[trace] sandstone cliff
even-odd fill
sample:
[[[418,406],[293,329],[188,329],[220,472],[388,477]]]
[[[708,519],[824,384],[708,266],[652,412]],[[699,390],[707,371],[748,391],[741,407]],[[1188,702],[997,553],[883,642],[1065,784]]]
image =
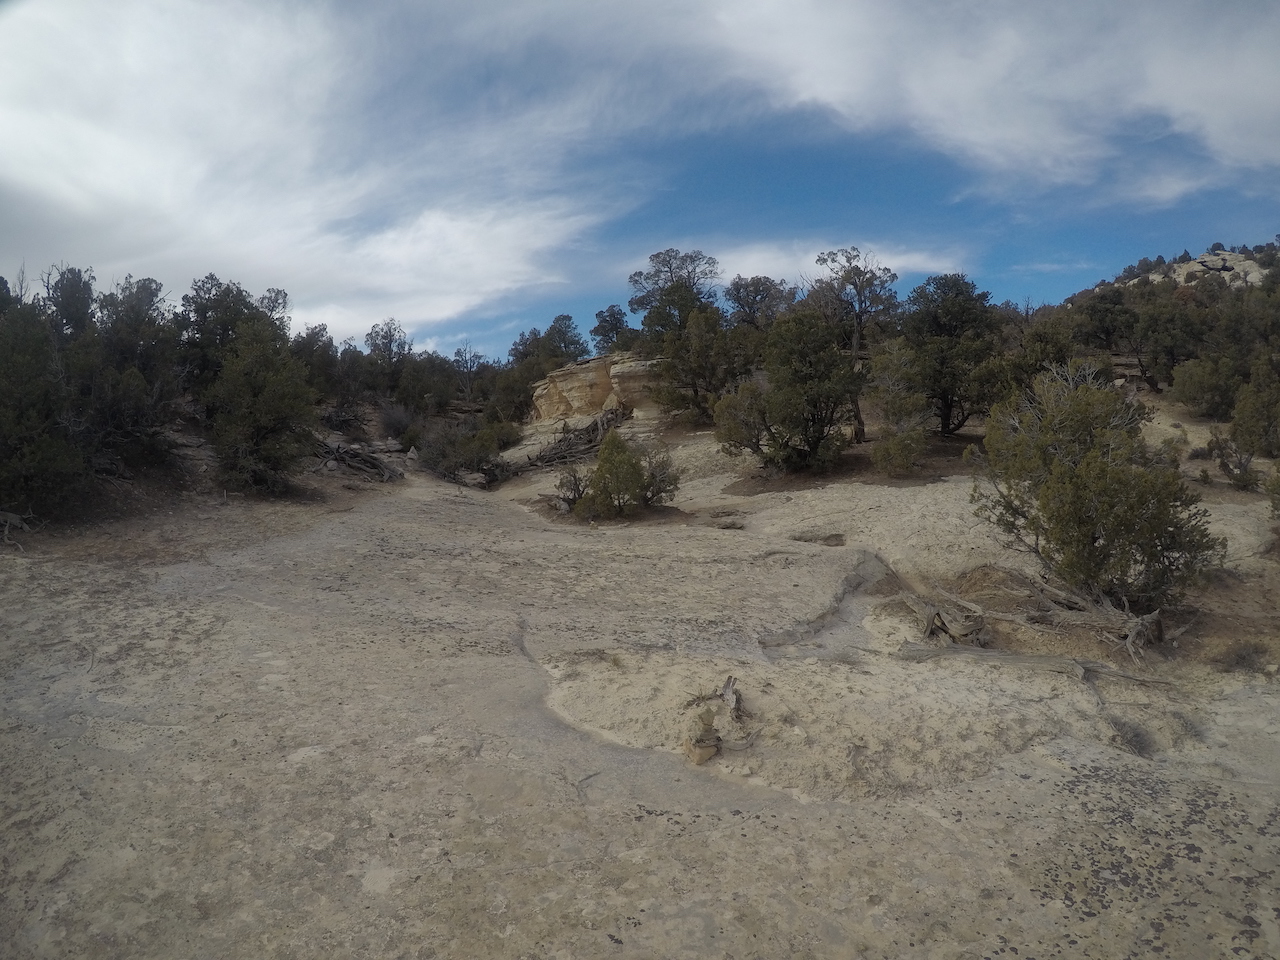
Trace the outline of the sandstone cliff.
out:
[[[641,359],[634,354],[620,353],[574,363],[554,371],[546,378],[534,384],[533,402],[534,406],[533,423],[595,416],[605,410],[625,407],[634,411],[635,417],[642,419],[656,416],[659,410],[649,397],[648,387],[653,382],[655,361]]]

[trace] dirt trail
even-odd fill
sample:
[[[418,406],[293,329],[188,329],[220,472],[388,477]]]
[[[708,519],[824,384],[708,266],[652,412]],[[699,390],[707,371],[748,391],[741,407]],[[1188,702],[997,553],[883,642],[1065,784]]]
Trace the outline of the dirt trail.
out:
[[[590,527],[553,522],[524,503],[555,479],[532,477],[493,496],[415,476],[340,513],[308,505],[195,507],[137,538],[155,548],[115,551],[100,532],[0,556],[0,664],[3,668],[0,951],[6,957],[853,957],[1173,957],[1280,956],[1280,683],[1183,664],[1157,666],[1172,688],[1085,687],[1061,676],[953,662],[906,664],[891,655],[912,628],[847,577],[874,553],[909,583],[1014,560],[973,521],[961,479],[904,490],[849,483],[755,496],[729,494],[731,476],[693,475],[664,523]],[[678,753],[692,696],[716,687],[735,674],[759,732],[751,747],[695,768]]]

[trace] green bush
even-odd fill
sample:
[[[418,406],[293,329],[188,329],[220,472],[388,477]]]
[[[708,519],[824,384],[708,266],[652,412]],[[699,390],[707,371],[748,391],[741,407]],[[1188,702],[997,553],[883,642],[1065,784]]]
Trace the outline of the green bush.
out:
[[[571,510],[579,503],[586,494],[590,476],[578,463],[571,463],[562,468],[557,482],[556,489],[563,504]]]
[[[291,357],[280,329],[265,319],[252,318],[237,327],[230,351],[208,395],[213,418],[214,445],[226,474],[233,483],[279,491],[285,487],[288,475],[313,447],[314,396],[306,381],[305,369]]]
[[[648,447],[641,452],[644,474],[643,485],[641,491],[641,503],[645,506],[656,505],[673,499],[679,485],[680,473],[675,467],[670,455],[659,449]]]
[[[596,465],[588,481],[586,492],[574,507],[575,515],[585,518],[597,517],[612,518],[630,514],[642,503],[645,483],[644,470],[640,457],[631,450],[616,430],[610,430],[599,449]]]
[[[1268,495],[1270,506],[1271,517],[1274,519],[1280,519],[1280,471],[1274,471],[1271,475],[1263,484],[1263,490]]]
[[[844,426],[854,419],[857,399],[864,377],[849,355],[840,348],[840,329],[812,309],[796,309],[776,319],[768,332],[764,351],[765,385],[749,380],[715,404],[716,435],[728,453],[748,449],[767,464],[791,471],[828,468],[850,443]]]
[[[871,458],[876,467],[892,476],[905,476],[917,468],[927,446],[926,426],[934,414],[932,402],[912,380],[913,357],[899,338],[877,351],[872,363],[872,383],[871,398],[885,424],[884,433],[872,447]]]
[[[1234,409],[1230,437],[1241,449],[1250,454],[1269,457],[1280,455],[1280,379],[1267,357],[1254,363],[1250,382],[1240,389]]]
[[[15,302],[0,310],[0,509],[21,514],[50,509],[82,490],[91,476],[86,457],[69,428],[70,397],[58,361],[52,329],[34,306]]]
[[[872,462],[878,469],[891,476],[898,477],[909,475],[917,469],[923,457],[927,443],[926,430],[922,425],[899,430],[888,430],[872,445],[871,452]]]
[[[1239,392],[1244,382],[1229,359],[1224,357],[1216,359],[1202,358],[1190,360],[1176,366],[1173,371],[1174,378],[1172,392],[1175,399],[1186,407],[1193,415],[1223,421],[1230,419]]]
[[[460,420],[443,420],[429,421],[423,426],[417,443],[419,450],[419,462],[426,469],[440,476],[451,479],[462,473],[483,473],[491,479],[503,474],[497,459],[499,452],[519,440],[520,430],[517,425],[507,422],[488,423],[477,417]]]
[[[1046,566],[1077,590],[1146,611],[1175,600],[1208,567],[1221,561],[1226,542],[1209,534],[1207,511],[1199,507],[1199,497],[1186,488],[1177,469],[1159,460],[1144,444],[1140,427],[1151,417],[1142,405],[1099,379],[1097,369],[1083,365],[1054,369],[1038,377],[1029,396],[1007,400],[991,410],[985,444],[987,488],[974,487],[978,514],[1036,553]]]
[[[654,451],[634,452],[615,430],[610,430],[600,448],[595,466],[581,487],[581,476],[574,477],[562,475],[558,488],[564,493],[581,492],[573,507],[574,514],[581,518],[614,518],[634,513],[637,507],[652,505],[671,499],[678,488],[679,476],[668,455]]]

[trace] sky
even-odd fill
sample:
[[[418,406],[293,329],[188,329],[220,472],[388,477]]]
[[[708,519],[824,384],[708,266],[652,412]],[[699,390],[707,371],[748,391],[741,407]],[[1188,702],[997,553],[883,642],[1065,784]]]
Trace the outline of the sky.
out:
[[[1280,12],[1275,0],[1082,0],[1054,4],[1009,0],[647,0],[643,3],[602,0],[305,0],[0,0],[0,275],[35,280],[54,263],[93,268],[101,288],[130,276],[160,279],[174,301],[209,272],[258,294],[273,286],[290,292],[294,328],[324,322],[339,342],[394,316],[420,347],[450,353],[464,341],[499,358],[519,332],[571,313],[585,334],[599,309],[629,299],[628,276],[661,249],[700,250],[718,259],[725,278],[763,274],[795,283],[820,275],[816,254],[853,245],[898,273],[903,294],[933,273],[964,272],[997,301],[1055,303],[1145,257],[1274,240],[1280,228]]]

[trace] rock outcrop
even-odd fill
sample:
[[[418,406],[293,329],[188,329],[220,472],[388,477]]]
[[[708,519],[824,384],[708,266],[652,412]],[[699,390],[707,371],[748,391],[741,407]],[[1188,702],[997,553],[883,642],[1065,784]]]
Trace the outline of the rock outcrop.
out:
[[[619,353],[577,362],[558,369],[533,386],[534,423],[596,416],[606,410],[624,407],[632,410],[635,417],[642,419],[658,415],[657,407],[650,398],[648,388],[653,381],[656,361],[639,359],[635,354]]]
[[[1231,287],[1251,286],[1259,284],[1269,271],[1247,256],[1225,251],[1204,254],[1188,262],[1172,264],[1139,278],[1128,281],[1128,286],[1147,278],[1154,283],[1164,279],[1171,279],[1180,284],[1193,283],[1202,278],[1214,273],[1221,275]]]

